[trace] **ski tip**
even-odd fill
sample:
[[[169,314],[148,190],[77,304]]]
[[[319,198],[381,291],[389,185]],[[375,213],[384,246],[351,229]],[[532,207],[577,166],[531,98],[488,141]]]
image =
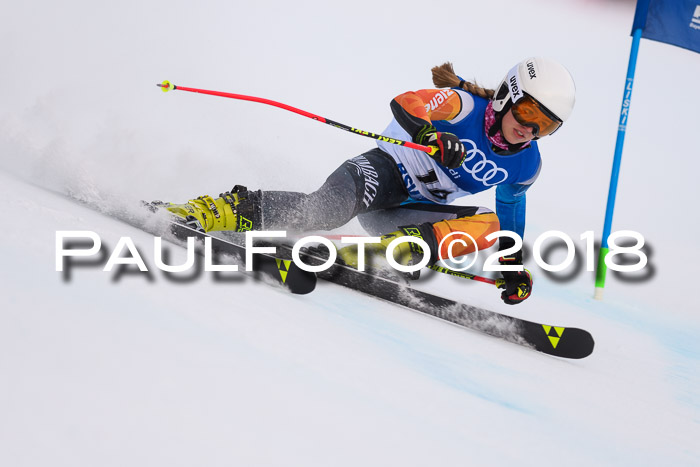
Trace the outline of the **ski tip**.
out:
[[[171,83],[167,80],[166,80],[161,83],[158,83],[157,86],[160,87],[163,92],[167,92],[167,91],[175,89],[176,87]]]
[[[574,328],[555,327],[543,325],[549,341],[552,347],[545,346],[545,348],[540,350],[555,356],[572,359],[580,359],[585,358],[592,354],[595,346],[594,340],[591,334],[585,330]]]

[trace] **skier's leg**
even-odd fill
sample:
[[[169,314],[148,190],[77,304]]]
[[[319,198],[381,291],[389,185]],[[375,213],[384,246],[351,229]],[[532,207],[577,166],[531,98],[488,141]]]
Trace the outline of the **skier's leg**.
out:
[[[396,238],[403,236],[412,236],[419,237],[427,243],[430,249],[430,265],[440,259],[457,257],[488,248],[494,244],[495,240],[487,241],[485,237],[499,230],[500,226],[497,215],[487,208],[477,207],[448,206],[434,204],[412,203],[396,208],[377,211],[358,215],[358,218],[362,226],[372,235],[378,235],[382,232],[392,232],[381,237],[381,242],[367,249],[373,254],[384,253],[388,244]],[[394,259],[401,264],[417,263],[423,255],[422,249],[416,243],[404,243],[394,250]],[[339,255],[344,262],[357,267],[357,247],[351,246],[340,250]]]
[[[397,166],[390,156],[377,148],[347,161],[334,171],[317,191],[307,194],[291,192],[262,191],[262,225],[265,230],[284,228],[297,231],[329,230],[342,226],[361,213],[398,206],[409,197]]]
[[[166,209],[194,224],[199,224],[205,231],[222,230],[238,231],[255,230],[275,230],[284,229],[296,231],[328,230],[342,226],[358,214],[398,206],[409,197],[393,158],[379,149],[375,148],[344,163],[332,173],[318,190],[310,194],[276,191],[250,191],[237,185],[231,192],[222,193],[216,200],[209,196],[204,196],[180,205],[165,203]]]
[[[413,224],[434,223],[446,220],[452,220],[463,217],[469,217],[479,214],[492,212],[491,210],[482,207],[443,205],[426,202],[410,202],[395,208],[384,209],[358,215],[358,220],[362,227],[371,235],[380,235],[385,232],[394,230],[401,225]]]
[[[454,218],[432,223],[432,230],[436,239],[437,254],[433,259],[448,259],[450,255],[454,258],[490,248],[497,240],[485,240],[488,235],[500,230],[500,223],[496,214],[485,208],[475,208],[474,212],[466,215],[463,211]]]

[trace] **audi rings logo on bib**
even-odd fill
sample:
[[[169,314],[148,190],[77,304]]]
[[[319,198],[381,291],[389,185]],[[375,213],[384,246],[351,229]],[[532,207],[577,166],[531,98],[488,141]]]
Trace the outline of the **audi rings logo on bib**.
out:
[[[507,180],[509,174],[505,169],[497,166],[496,163],[488,159],[482,150],[477,148],[476,144],[472,141],[468,139],[460,139],[465,145],[466,153],[466,157],[462,167],[468,173],[477,181],[481,182],[488,187],[499,184]],[[471,149],[467,148],[471,145]]]

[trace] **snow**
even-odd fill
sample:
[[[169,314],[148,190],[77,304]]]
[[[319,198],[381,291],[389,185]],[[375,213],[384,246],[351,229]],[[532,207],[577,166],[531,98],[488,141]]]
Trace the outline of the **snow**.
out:
[[[14,3],[0,19],[0,96],[0,194],[5,210],[0,246],[0,465],[495,465],[557,463],[569,465],[696,465],[700,463],[700,321],[692,292],[699,221],[691,202],[699,195],[693,174],[700,168],[693,142],[700,99],[692,78],[700,75],[700,56],[686,50],[644,40],[640,52],[613,229],[642,232],[650,248],[650,278],[633,283],[609,274],[604,301],[593,301],[593,274],[580,267],[550,276],[534,265],[534,296],[517,308],[503,305],[491,287],[437,274],[415,286],[475,305],[532,320],[590,330],[597,342],[593,355],[577,362],[556,359],[325,283],[309,296],[294,296],[236,274],[165,274],[154,267],[152,236],[110,217],[142,199],[182,200],[246,183],[250,188],[313,190],[340,162],[373,146],[371,141],[268,106],[179,92],[162,93],[154,84],[166,79],[176,84],[259,96],[284,102],[362,129],[381,131],[390,119],[389,99],[402,91],[430,86],[430,67],[450,59],[459,73],[493,87],[512,64],[529,55],[549,55],[565,63],[577,81],[577,104],[571,119],[554,138],[541,140],[545,169],[528,196],[528,243],[549,229],[570,234],[583,258],[582,232],[592,230],[600,238],[635,3],[627,1],[442,2],[428,10],[423,2],[275,2],[271,3],[126,1],[111,4],[72,0],[59,3]],[[96,231],[108,256],[123,236],[132,238],[151,272],[101,271],[106,258],[70,270],[70,278],[55,270],[55,238],[58,230]],[[493,207],[491,192],[463,201]],[[170,248],[172,264],[185,262],[185,250]],[[87,202],[101,213],[65,198],[62,193]],[[354,221],[342,233],[362,233]]]

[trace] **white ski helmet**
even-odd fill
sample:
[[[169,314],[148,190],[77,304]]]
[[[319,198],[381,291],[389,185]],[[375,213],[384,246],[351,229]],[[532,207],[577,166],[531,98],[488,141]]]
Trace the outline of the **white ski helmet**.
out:
[[[541,57],[531,57],[520,62],[511,69],[496,89],[493,99],[493,109],[498,113],[509,109],[520,100],[528,96],[536,101],[540,106],[545,114],[557,120],[558,125],[553,130],[543,134],[552,134],[571,115],[575,101],[575,86],[572,76],[564,66],[552,59]]]

